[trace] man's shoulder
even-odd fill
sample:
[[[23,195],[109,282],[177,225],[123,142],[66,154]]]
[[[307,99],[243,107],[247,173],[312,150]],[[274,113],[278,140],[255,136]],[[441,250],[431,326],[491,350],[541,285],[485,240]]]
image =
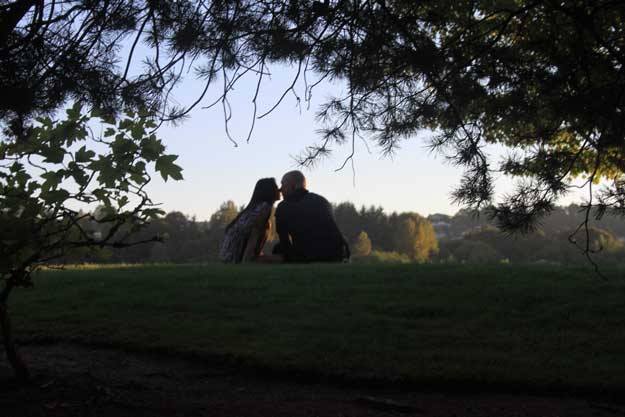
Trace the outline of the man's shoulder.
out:
[[[284,200],[279,203],[278,204],[276,208],[275,213],[276,216],[280,213],[284,212],[288,207],[288,201]]]
[[[307,193],[306,198],[307,198],[314,201],[325,204],[329,204],[328,200],[324,197],[318,194],[312,192],[308,192],[310,193]]]
[[[327,199],[320,195],[315,193],[310,192],[306,192],[305,194],[298,198],[294,200],[285,199],[278,204],[276,210],[276,215],[280,212],[284,212],[290,210],[297,210],[297,208],[302,206],[306,206],[310,204],[330,205]]]

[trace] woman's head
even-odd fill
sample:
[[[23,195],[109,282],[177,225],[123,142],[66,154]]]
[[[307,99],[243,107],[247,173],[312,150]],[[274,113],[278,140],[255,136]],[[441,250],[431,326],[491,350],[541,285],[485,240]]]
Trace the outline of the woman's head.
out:
[[[258,180],[255,186],[252,197],[248,206],[249,207],[253,206],[262,202],[265,202],[271,204],[280,199],[280,193],[275,178],[264,178],[259,180]]]
[[[274,178],[264,178],[259,180],[258,180],[255,186],[252,197],[249,203],[235,218],[226,228],[227,231],[245,212],[254,208],[260,203],[265,202],[271,205],[276,201],[280,199],[280,191]]]

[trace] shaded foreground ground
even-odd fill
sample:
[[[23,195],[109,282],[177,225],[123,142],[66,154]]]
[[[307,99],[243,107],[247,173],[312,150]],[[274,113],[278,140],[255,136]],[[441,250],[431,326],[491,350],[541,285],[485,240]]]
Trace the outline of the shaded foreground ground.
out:
[[[46,272],[36,278],[36,288],[17,292],[11,302],[16,334],[37,377],[37,384],[25,390],[11,391],[6,383],[0,391],[0,416],[264,416],[625,416],[625,405],[617,401],[625,397],[625,283],[623,270],[612,270],[610,281],[603,281],[578,269],[553,267],[410,265],[388,266],[326,265],[230,266],[218,265],[162,266]],[[7,380],[9,373],[0,360],[0,381]]]
[[[524,386],[540,391],[562,389],[572,392],[625,392],[625,283],[623,271],[609,271],[613,277],[607,282],[578,269],[557,267],[409,265],[309,265],[245,266],[207,265],[183,266],[168,265],[116,269],[74,270],[44,273],[36,277],[35,288],[16,292],[11,302],[16,336],[22,343],[67,342],[155,353],[193,355],[220,361],[224,359],[282,373],[300,372],[352,379],[395,381],[432,385]]]
[[[123,352],[111,349],[98,349],[66,344],[27,346],[23,350],[36,375],[34,386],[21,389],[12,388],[8,381],[9,369],[0,365],[0,408],[2,417],[59,416],[116,416],[274,416],[278,417],[321,416],[470,416],[495,417],[616,416],[625,414],[625,405],[614,401],[565,396],[540,396],[511,393],[507,394],[483,392],[453,392],[399,389],[391,387],[372,389],[339,384],[296,381],[287,377],[269,378],[229,366],[213,365],[178,358]]]

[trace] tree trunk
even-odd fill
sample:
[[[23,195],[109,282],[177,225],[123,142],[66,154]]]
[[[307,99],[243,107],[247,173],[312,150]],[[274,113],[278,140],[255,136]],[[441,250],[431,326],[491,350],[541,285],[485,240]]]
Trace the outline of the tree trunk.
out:
[[[0,295],[0,330],[2,334],[2,339],[7,358],[14,371],[16,379],[20,382],[25,382],[29,380],[30,376],[29,372],[25,364],[21,358],[18,352],[12,336],[12,331],[7,301],[12,288],[11,284],[7,282],[5,287]]]

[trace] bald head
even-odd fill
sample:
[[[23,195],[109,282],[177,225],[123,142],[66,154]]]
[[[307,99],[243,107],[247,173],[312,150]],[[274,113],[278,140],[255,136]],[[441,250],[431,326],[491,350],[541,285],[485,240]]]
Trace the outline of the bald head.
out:
[[[294,170],[286,173],[282,178],[281,183],[281,188],[282,194],[286,197],[293,192],[300,189],[306,189],[306,179],[304,175],[301,171]]]

